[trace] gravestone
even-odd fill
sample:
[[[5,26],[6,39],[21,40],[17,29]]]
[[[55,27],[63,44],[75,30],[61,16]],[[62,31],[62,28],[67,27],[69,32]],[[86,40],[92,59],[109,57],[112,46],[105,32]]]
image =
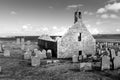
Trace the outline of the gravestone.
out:
[[[21,44],[21,50],[25,50],[25,44]]]
[[[20,38],[17,38],[16,41],[17,44],[20,44]]]
[[[2,48],[2,44],[0,44],[0,52],[3,52]]]
[[[31,65],[34,66],[39,66],[40,64],[40,58],[37,56],[33,56],[31,59]]]
[[[115,51],[114,49],[111,49],[111,53],[112,59],[116,56]]]
[[[119,56],[120,58],[120,51],[118,51],[117,56]]]
[[[79,55],[79,59],[78,57],[79,61],[81,61],[83,60],[83,56],[81,55]]]
[[[31,45],[31,41],[27,40],[29,41],[26,41],[27,46],[28,45]]]
[[[47,64],[51,64],[52,62],[52,60],[47,60]]]
[[[0,74],[2,71],[2,67],[0,65]]]
[[[47,54],[46,55],[48,59],[51,59],[52,57],[52,50],[47,50]]]
[[[53,63],[59,63],[61,61],[57,60],[53,60]]]
[[[43,55],[41,51],[39,49],[36,53],[36,57],[37,56],[41,59],[43,59]]]
[[[46,54],[46,50],[44,49],[42,50],[43,58],[47,58]]]
[[[4,51],[4,56],[6,57],[10,57],[10,51],[6,49]]]
[[[72,57],[72,61],[73,63],[78,62],[78,56],[77,55],[73,55]]]
[[[84,71],[88,70],[92,70],[92,63],[88,62],[85,63],[85,62],[81,63],[80,64],[80,70]]]
[[[24,59],[31,59],[31,56],[32,52],[30,51],[26,51],[24,54]]]
[[[114,69],[116,69],[120,68],[120,57],[118,56],[117,55],[114,59]]]
[[[23,37],[21,40],[21,44],[25,44],[25,41]]]
[[[111,65],[110,58],[110,57],[105,55],[102,57],[102,65],[101,70],[110,69],[110,63]]]

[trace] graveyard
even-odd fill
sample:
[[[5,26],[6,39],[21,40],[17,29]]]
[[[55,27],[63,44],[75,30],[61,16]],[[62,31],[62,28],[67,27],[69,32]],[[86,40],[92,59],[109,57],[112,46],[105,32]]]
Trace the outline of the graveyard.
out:
[[[111,70],[107,70],[103,71],[95,69],[90,70],[86,71],[84,71],[80,70],[80,63],[78,62],[73,62],[72,59],[41,59],[40,61],[40,65],[38,66],[31,66],[31,61],[30,63],[29,59],[24,59],[24,54],[25,52],[21,49],[20,45],[19,45],[14,42],[12,43],[8,41],[9,42],[3,42],[6,49],[10,51],[10,54],[5,55],[2,53],[0,53],[0,63],[1,69],[0,76],[0,80],[66,80],[81,80],[79,79],[88,80],[118,80],[120,79],[119,74],[120,76],[120,71],[119,69]],[[34,43],[36,42],[31,42],[32,46],[35,48],[38,46]]]

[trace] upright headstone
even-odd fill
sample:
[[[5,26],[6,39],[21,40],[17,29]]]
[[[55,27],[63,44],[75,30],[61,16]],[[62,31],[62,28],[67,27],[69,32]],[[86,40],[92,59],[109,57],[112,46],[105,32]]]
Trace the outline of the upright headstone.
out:
[[[118,51],[117,56],[119,56],[120,58],[120,51]]]
[[[111,49],[111,53],[112,59],[116,56],[115,51],[114,49]]]
[[[0,44],[0,52],[3,52],[2,48],[2,44]]]
[[[80,54],[78,58],[80,62],[81,61],[83,60],[83,56],[81,55]]]
[[[102,58],[102,65],[101,70],[110,69],[110,65],[111,61],[110,63],[110,57],[106,55],[105,54]]]
[[[24,38],[21,38],[21,44],[25,44],[25,42]]]
[[[4,56],[6,57],[10,57],[10,51],[6,49],[4,51]]]
[[[120,68],[120,57],[118,56],[117,55],[114,59],[114,69],[116,69]]]
[[[39,66],[40,64],[40,58],[37,56],[33,56],[31,59],[31,65],[34,66]]]
[[[46,54],[46,50],[44,49],[42,50],[43,58],[47,58]]]
[[[24,59],[31,59],[31,56],[32,52],[30,51],[26,51],[24,54]]]
[[[51,59],[52,57],[52,50],[47,50],[47,54],[46,54],[48,59]]]
[[[73,63],[78,62],[78,56],[77,55],[73,55],[72,60]]]
[[[2,71],[2,67],[0,65],[0,74]]]
[[[31,45],[31,41],[27,40],[29,41],[26,41],[27,46],[28,45]]]
[[[43,59],[43,56],[41,51],[39,50],[36,51],[36,56],[40,58],[41,59]]]
[[[20,44],[20,38],[17,38],[16,41],[17,44]]]
[[[21,50],[25,50],[25,44],[21,44]]]
[[[108,48],[106,48],[106,51],[109,56],[110,54],[110,50],[109,52]]]

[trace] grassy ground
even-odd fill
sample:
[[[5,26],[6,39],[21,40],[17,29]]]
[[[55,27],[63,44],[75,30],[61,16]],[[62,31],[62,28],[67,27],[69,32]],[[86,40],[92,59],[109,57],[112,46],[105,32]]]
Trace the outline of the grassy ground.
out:
[[[87,72],[80,71],[79,67],[79,63],[73,63],[69,60],[63,60],[59,63],[46,64],[46,60],[42,60],[41,63],[41,65],[37,67],[31,67],[29,63],[29,61],[26,61],[22,59],[22,56],[23,52],[19,49],[10,49],[11,51],[11,57],[3,57],[1,52],[0,59],[0,66],[2,66],[2,73],[0,73],[0,80],[120,80],[120,70],[116,70],[112,71],[108,70],[109,71],[85,71]]]
[[[65,61],[61,63],[45,64],[44,62],[46,61],[41,61],[41,65],[38,67],[31,67],[26,61],[22,62],[21,63],[21,59],[13,58],[0,58],[0,64],[2,67],[2,73],[0,73],[0,80],[120,80],[120,76],[119,75],[120,71],[119,70],[109,71],[91,71],[83,72],[79,70],[79,63],[71,63],[71,61]]]

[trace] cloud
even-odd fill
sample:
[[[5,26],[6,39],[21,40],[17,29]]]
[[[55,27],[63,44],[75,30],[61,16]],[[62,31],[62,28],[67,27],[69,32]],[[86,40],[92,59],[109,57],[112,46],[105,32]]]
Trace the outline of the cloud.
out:
[[[32,28],[31,24],[27,24],[22,26],[22,31],[29,31],[33,30],[33,26]]]
[[[99,34],[101,32],[96,28],[88,28],[88,30],[89,30],[91,34]]]
[[[118,12],[120,9],[120,1],[119,3],[115,2],[116,3],[106,5],[105,8],[108,10]]]
[[[14,15],[18,14],[14,11],[11,11],[10,14]]]
[[[59,27],[56,26],[53,26],[52,29],[51,33],[52,32],[51,34],[54,35],[63,35],[67,32],[68,28],[66,26],[62,27],[57,28]]]
[[[89,28],[92,26],[90,24],[86,24],[86,27]]]
[[[120,32],[120,29],[116,29],[117,32]]]
[[[54,30],[59,29],[55,26],[53,26],[53,28]]]
[[[84,5],[82,4],[78,4],[76,5],[68,5],[67,8],[68,9],[74,8],[73,9],[78,7],[82,7]]]
[[[117,19],[119,17],[117,15],[113,14],[111,14],[110,17],[111,18]]]
[[[108,14],[102,14],[101,17],[102,18],[106,19],[110,17],[109,16]]]
[[[112,18],[110,19],[115,19],[120,18],[115,14],[103,14],[102,13],[101,18],[105,19]]]
[[[46,27],[42,28],[43,31],[48,31],[50,30]]]
[[[102,23],[101,21],[97,21],[96,24],[97,25],[103,24]]]
[[[101,8],[97,10],[97,13],[103,13],[108,11],[104,8]]]
[[[104,6],[103,8],[99,8],[97,11],[97,13],[104,13],[108,11],[110,11],[119,12],[120,8],[120,2],[116,2],[115,0],[110,0],[114,3],[110,3]]]
[[[95,13],[92,12],[84,11],[84,14],[87,15],[93,15]]]
[[[106,2],[110,3],[114,3],[118,1],[116,0],[110,0]]]

